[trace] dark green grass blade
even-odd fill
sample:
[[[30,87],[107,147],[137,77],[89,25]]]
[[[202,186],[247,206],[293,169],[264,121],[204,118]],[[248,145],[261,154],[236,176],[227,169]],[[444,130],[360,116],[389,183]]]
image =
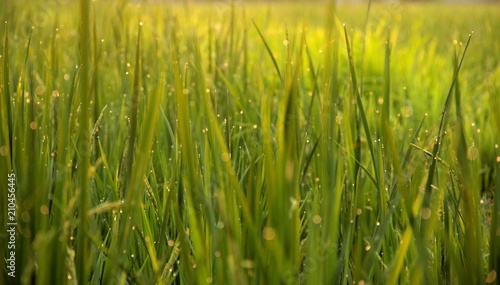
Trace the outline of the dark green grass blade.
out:
[[[86,284],[90,274],[91,261],[90,248],[90,242],[87,234],[89,231],[89,223],[86,217],[90,202],[90,196],[89,192],[90,186],[89,179],[90,157],[89,149],[90,135],[89,125],[90,89],[90,38],[89,1],[85,0],[80,0],[80,13],[81,17],[80,28],[81,52],[80,57],[81,64],[79,86],[81,105],[79,118],[80,130],[78,141],[78,152],[80,156],[78,169],[79,181],[79,202],[80,200],[79,211],[80,223],[78,231],[77,251],[78,257],[76,260],[76,271],[78,275],[78,281],[80,285]]]
[[[383,93],[384,99],[384,103],[382,111],[382,115],[383,129],[389,128],[389,124],[391,105],[390,97],[391,91],[391,72],[390,74],[391,66],[390,68],[391,60],[391,50],[392,46],[390,36],[390,31],[389,31],[386,43],[385,55],[384,66],[384,95]]]
[[[500,238],[495,230],[491,230],[490,235],[490,247],[489,268],[493,270],[494,269],[499,268],[500,256]],[[492,94],[494,99],[492,103],[492,110],[494,114],[494,119],[496,123],[494,125],[498,135],[500,132],[500,94],[497,90],[493,90]],[[498,150],[495,152],[496,158],[496,163],[493,171],[497,172],[494,178],[496,186],[494,192],[495,197],[500,197],[500,153]],[[491,229],[497,229],[500,218],[500,200],[495,198],[491,215],[492,216],[491,225]]]

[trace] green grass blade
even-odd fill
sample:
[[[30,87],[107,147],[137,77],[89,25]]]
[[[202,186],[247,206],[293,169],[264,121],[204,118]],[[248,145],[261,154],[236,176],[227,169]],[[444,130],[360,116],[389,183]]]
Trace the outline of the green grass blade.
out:
[[[380,161],[376,157],[368,121],[363,105],[358,85],[357,80],[354,62],[353,56],[347,33],[347,29],[344,24],[344,33],[345,37],[349,63],[349,69],[351,77],[352,83],[352,87],[357,106],[360,112],[361,119],[362,123],[367,139],[367,143],[374,167],[375,172],[375,176],[378,184],[374,185],[380,192],[383,185],[380,185],[380,170],[376,161]]]
[[[432,154],[432,161],[430,166],[428,175],[425,187],[425,194],[422,208],[430,208],[431,201],[434,176],[436,172],[437,163],[437,159],[442,141],[446,123],[447,115],[450,104],[453,97],[453,92],[457,79],[459,73],[468,48],[471,40],[472,34],[469,34],[468,40],[466,44],[460,60],[453,77],[450,88],[447,95],[444,107],[442,112],[438,131],[436,139],[433,147]],[[423,227],[422,233],[426,236],[429,234],[430,228]],[[432,213],[435,215],[436,213]]]
[[[253,20],[252,22],[256,29],[265,46],[268,53],[272,61],[276,71],[280,79],[281,80],[282,80],[282,76],[277,62],[275,56],[274,56],[272,51],[264,37],[257,25]]]
[[[81,64],[80,69],[79,88],[80,104],[79,124],[80,132],[78,138],[78,142],[79,164],[78,169],[79,181],[78,190],[80,199],[79,210],[80,223],[78,232],[76,268],[79,284],[86,284],[90,274],[91,260],[90,242],[87,235],[89,231],[89,221],[85,219],[90,203],[90,195],[89,191],[90,187],[89,178],[90,160],[89,141],[90,143],[89,115],[90,101],[91,99],[89,95],[90,91],[90,30],[89,32],[90,22],[89,1],[85,0],[80,0],[80,31],[81,49],[80,58]]]

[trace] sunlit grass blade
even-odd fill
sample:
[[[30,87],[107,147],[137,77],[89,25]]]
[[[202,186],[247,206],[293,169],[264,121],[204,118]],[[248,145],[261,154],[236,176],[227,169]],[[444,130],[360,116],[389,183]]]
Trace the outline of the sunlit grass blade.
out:
[[[386,284],[390,285],[394,284],[398,284],[398,277],[400,274],[405,262],[405,258],[410,245],[412,241],[412,236],[413,232],[412,232],[411,228],[408,228],[403,235],[399,249],[397,251],[397,255],[388,271],[389,275],[385,283]]]
[[[385,53],[384,68],[384,90],[382,116],[382,120],[383,124],[382,128],[385,129],[389,128],[390,113],[391,107],[391,96],[390,98],[391,90],[391,76],[390,72],[391,68],[391,51],[392,45],[390,37],[390,31],[387,37]],[[389,134],[386,131],[385,134]]]
[[[280,79],[282,80],[282,76],[277,62],[275,57],[272,51],[264,37],[257,25],[253,20],[252,22],[256,29],[265,46],[268,53],[272,61],[276,71]]]
[[[467,270],[472,270],[466,277],[467,283],[474,284],[483,282],[484,278],[481,252],[483,252],[482,243],[478,242],[483,237],[480,225],[481,221],[479,213],[479,194],[469,190],[476,188],[477,182],[477,177],[473,170],[473,165],[470,160],[471,156],[469,147],[467,146],[465,128],[463,124],[460,87],[459,73],[465,54],[467,48],[470,42],[471,35],[470,35],[459,64],[458,59],[458,53],[455,57],[454,64],[455,69],[452,87],[448,96],[455,96],[457,123],[457,131],[456,138],[457,142],[456,149],[459,169],[462,176],[459,187],[464,196],[462,207],[464,219],[464,237],[463,252]],[[446,108],[443,112],[443,116],[445,116]],[[436,157],[439,150],[433,155]]]
[[[136,142],[137,136],[138,114],[140,96],[141,60],[141,37],[142,21],[139,26],[138,33],[138,37],[136,49],[135,64],[132,99],[131,101],[129,113],[130,124],[127,148],[124,178],[125,179],[124,186],[125,191],[122,196],[127,197],[128,193],[127,192],[132,174],[131,172],[132,170],[134,159],[134,153]]]
[[[359,109],[361,120],[367,140],[368,148],[371,156],[377,182],[375,186],[380,192],[383,185],[380,185],[380,171],[378,162],[379,160],[376,156],[370,129],[368,121],[363,104],[357,80],[354,62],[353,56],[347,33],[347,29],[344,24],[344,33],[345,37],[349,63],[349,68],[351,77],[353,94],[355,98],[358,110]],[[386,203],[381,201],[379,202],[384,204]],[[378,197],[382,200],[382,196]]]

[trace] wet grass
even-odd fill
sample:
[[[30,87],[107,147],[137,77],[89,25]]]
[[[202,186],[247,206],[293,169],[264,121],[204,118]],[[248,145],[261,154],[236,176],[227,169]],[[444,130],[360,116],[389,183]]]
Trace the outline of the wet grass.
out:
[[[500,7],[494,5],[460,6],[399,4],[346,6],[324,3],[319,5],[263,4],[243,5],[237,2],[166,4],[82,0],[78,2],[4,1],[0,67],[0,172],[17,174],[16,278],[11,278],[2,270],[2,284],[351,284],[480,284],[498,282],[497,271],[500,254],[498,230],[500,183],[500,97],[500,40],[496,34]],[[7,195],[2,195],[1,213],[6,213]],[[2,238],[2,256],[9,254]]]

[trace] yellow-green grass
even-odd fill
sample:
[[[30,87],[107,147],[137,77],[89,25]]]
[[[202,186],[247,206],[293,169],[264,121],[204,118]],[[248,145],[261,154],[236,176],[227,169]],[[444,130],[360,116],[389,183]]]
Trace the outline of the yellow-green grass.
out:
[[[3,1],[0,58],[0,160],[2,213],[7,213],[7,173],[17,174],[16,278],[8,277],[5,258],[0,261],[3,267],[1,284],[456,284],[480,284],[498,282],[499,239],[498,202],[495,197],[500,194],[500,97],[500,39],[496,32],[500,24],[498,5],[381,4],[341,5],[323,2],[315,4],[216,2],[211,3],[111,1]],[[3,218],[1,252],[6,258],[10,252],[6,245],[7,218]]]

